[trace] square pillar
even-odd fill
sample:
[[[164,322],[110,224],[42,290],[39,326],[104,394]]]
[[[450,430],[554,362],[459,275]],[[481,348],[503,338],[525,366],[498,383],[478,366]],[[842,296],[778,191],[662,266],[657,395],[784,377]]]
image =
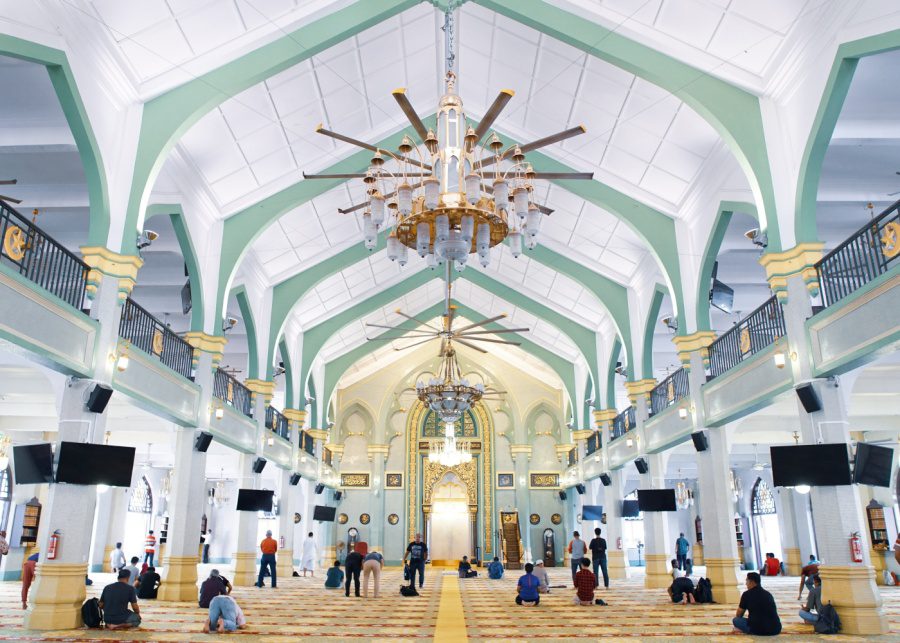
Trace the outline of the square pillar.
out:
[[[256,512],[242,511],[236,511],[237,535],[237,541],[236,550],[233,555],[234,577],[232,581],[235,586],[251,586],[255,584],[257,576],[256,564],[258,548],[256,540],[258,521]],[[239,468],[240,488],[256,488],[256,478],[252,471],[252,464],[256,457],[256,454],[241,454]]]
[[[609,487],[603,487],[603,503],[607,521],[604,530],[604,536],[607,541],[607,566],[610,579],[628,579],[628,564],[622,538],[623,532],[621,509],[621,500],[624,496],[624,474],[621,469],[609,472],[612,483]]]
[[[671,577],[668,563],[670,559],[667,547],[670,540],[667,514],[660,512],[646,512],[644,517],[646,573],[645,578],[645,588],[668,588],[671,584]],[[666,461],[663,454],[657,453],[642,456],[648,461],[649,473],[640,475],[640,489],[658,489],[665,488],[665,467]]]

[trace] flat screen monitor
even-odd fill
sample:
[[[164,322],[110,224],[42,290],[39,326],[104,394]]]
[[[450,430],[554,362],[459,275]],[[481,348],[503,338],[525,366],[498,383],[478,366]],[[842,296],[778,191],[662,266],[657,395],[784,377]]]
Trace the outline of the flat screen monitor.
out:
[[[317,505],[314,507],[313,520],[323,522],[333,522],[335,518],[336,508],[337,507]]]
[[[646,490],[638,490],[638,501],[639,507],[642,512],[665,512],[677,510],[676,504],[675,489],[648,489]]]
[[[129,487],[131,483],[135,454],[135,447],[105,445],[88,443],[60,442],[56,475],[56,482],[83,485],[104,485],[122,487]]]
[[[770,446],[773,481],[775,486],[794,487],[802,485],[815,486],[834,486],[851,484],[851,476],[847,444],[842,443],[784,446]]]
[[[186,315],[191,312],[192,308],[192,297],[190,279],[184,285],[181,290],[181,299],[183,314]]]
[[[587,505],[582,506],[582,516],[583,520],[601,521],[603,514],[603,506]]]
[[[273,500],[274,490],[238,489],[237,511],[252,511],[250,512],[261,511],[271,513],[273,508]]]
[[[734,290],[730,287],[718,280],[714,278],[710,292],[710,301],[711,305],[726,313],[732,313],[734,302]]]
[[[53,455],[50,442],[30,445],[13,446],[13,467],[16,484],[36,484],[53,482]]]
[[[639,505],[637,500],[623,500],[622,505],[622,518],[638,518],[640,514],[640,510]]]
[[[854,461],[853,482],[873,486],[890,487],[891,483],[894,449],[862,442],[858,443]]]

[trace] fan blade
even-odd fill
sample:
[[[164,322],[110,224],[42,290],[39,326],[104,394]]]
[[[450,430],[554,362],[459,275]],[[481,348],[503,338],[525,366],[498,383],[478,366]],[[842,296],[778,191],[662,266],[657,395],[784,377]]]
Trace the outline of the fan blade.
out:
[[[422,340],[408,345],[404,347],[398,348],[395,347],[394,350],[398,352],[432,341],[433,338],[427,338],[429,339]]]
[[[525,332],[530,332],[530,328],[512,328],[510,329],[504,328],[496,330],[474,330],[462,334],[467,337],[472,335],[485,334],[500,334],[504,333]]]
[[[536,172],[533,177],[537,179],[558,180],[593,180],[593,172]]]
[[[393,326],[371,323],[366,322],[366,325],[371,327],[388,329],[389,330],[395,330],[399,332],[406,332],[421,333],[436,334],[436,331],[432,332],[425,331],[417,329],[412,329],[408,331],[405,331],[397,326]]]
[[[900,191],[896,191],[898,192],[888,193],[887,196],[893,196],[899,194],[900,194]]]
[[[11,197],[4,195],[0,195],[0,200],[6,201],[12,203],[18,204],[22,203],[22,200]]]
[[[12,179],[8,180],[0,180],[0,185],[13,185],[17,184],[17,179]]]
[[[324,129],[323,125],[319,124],[315,130],[316,132],[335,139],[375,152],[387,151],[354,138]],[[426,170],[432,170],[431,166],[420,162],[414,159],[402,156],[396,157]]]
[[[408,99],[405,93],[405,88],[400,88],[393,91],[392,94],[406,116],[422,141],[427,138],[427,130]]]
[[[480,321],[469,325],[459,329],[458,328],[455,334],[459,334],[467,330],[474,328],[506,318],[508,316],[504,313],[490,318],[488,318]]]
[[[302,175],[304,179],[354,179],[358,178],[362,179],[367,177],[367,173],[348,173],[326,174],[308,174],[303,171]],[[408,174],[405,176],[418,178],[431,176],[431,174],[423,173],[417,173],[415,174]]]
[[[503,89],[498,95],[480,122],[475,131],[476,140],[475,145],[479,142],[487,132],[501,112],[515,93],[513,90]]]
[[[410,336],[405,334],[391,337],[385,337],[380,335],[375,337],[366,337],[367,341],[391,341],[403,339],[418,339],[423,338],[429,341],[436,338],[438,336],[434,335],[424,336],[420,335],[416,335]]]
[[[481,341],[485,342],[521,346],[521,342],[507,341],[509,340],[498,339],[483,337],[472,337],[466,336],[466,339],[470,341]],[[455,341],[461,341],[458,337]]]
[[[397,309],[393,312],[405,318],[418,323],[432,329],[436,332],[440,332],[440,330],[436,328],[429,323],[418,319],[403,312],[399,309]]]
[[[463,345],[478,351],[482,353],[487,353],[487,351],[477,346],[460,339],[456,339],[455,341],[456,341]]]
[[[586,128],[582,124],[553,135],[548,136],[528,144],[520,146],[521,152],[526,153],[582,134],[586,133]]]

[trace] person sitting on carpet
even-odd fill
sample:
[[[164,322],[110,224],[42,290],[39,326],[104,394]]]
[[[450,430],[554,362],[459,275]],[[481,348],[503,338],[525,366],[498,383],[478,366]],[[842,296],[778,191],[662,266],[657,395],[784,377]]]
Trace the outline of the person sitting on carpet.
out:
[[[460,578],[471,578],[477,576],[477,571],[471,569],[471,565],[468,561],[468,556],[463,556],[459,564],[458,569],[458,573]]]
[[[770,593],[762,588],[760,575],[755,572],[749,572],[746,578],[747,591],[742,594],[738,608],[732,622],[736,631],[759,636],[774,636],[781,633],[782,627],[774,598]],[[743,616],[749,610],[749,617]]]
[[[326,580],[324,585],[326,589],[339,589],[343,586],[344,574],[340,567],[340,560],[335,560],[334,565],[327,570]]]
[[[132,573],[126,568],[118,572],[117,581],[104,587],[99,602],[99,606],[104,612],[104,619],[107,629],[128,629],[139,626],[141,622],[140,612],[134,587],[129,582]],[[129,603],[132,609],[128,609]]]
[[[504,570],[503,566],[498,557],[494,556],[493,560],[488,566],[489,578],[497,580],[503,577]]]
[[[694,590],[694,584],[685,572],[685,575],[675,578],[667,591],[673,603],[680,604],[694,604],[695,602],[693,594]]]
[[[161,583],[161,577],[155,570],[155,566],[148,566],[147,571],[143,573],[135,584],[138,598],[143,599],[156,599],[158,594],[158,590]]]
[[[821,579],[819,575],[813,576],[814,586],[809,592],[805,606],[802,606],[799,612],[800,618],[807,624],[815,625],[818,620],[822,609],[821,592]]]
[[[217,569],[212,569],[208,578],[200,585],[198,603],[200,608],[209,608],[213,598],[219,595],[224,595],[228,593]]]
[[[544,561],[539,559],[534,565],[534,575],[540,582],[538,589],[539,593],[550,593],[549,576],[547,571],[544,566]]]
[[[601,605],[606,605],[600,599],[594,600],[594,592],[596,585],[596,577],[591,570],[591,558],[583,557],[580,562],[580,569],[576,572],[575,579],[576,595],[573,601],[577,605],[588,606],[596,604]]]
[[[246,620],[242,611],[233,597],[226,595],[221,595],[213,598],[210,604],[208,618],[205,620],[202,632],[210,633],[212,629],[219,633],[232,632],[238,629],[242,629],[246,628]]]
[[[776,558],[774,553],[768,552],[770,553],[766,553],[766,558],[761,572],[768,576],[775,576],[780,574],[781,570],[781,564],[780,560]]]
[[[533,573],[535,566],[528,562],[525,566],[525,575],[521,576],[518,581],[517,588],[518,593],[515,599],[516,605],[537,606],[540,601],[539,593],[540,581]]]

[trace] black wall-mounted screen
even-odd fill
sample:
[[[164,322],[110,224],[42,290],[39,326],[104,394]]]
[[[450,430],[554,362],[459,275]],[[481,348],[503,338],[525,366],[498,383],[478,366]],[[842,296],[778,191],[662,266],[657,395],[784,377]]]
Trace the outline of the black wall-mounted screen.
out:
[[[131,483],[135,454],[135,447],[115,446],[88,443],[60,442],[59,455],[56,473],[56,482],[83,485],[104,485],[122,487],[129,487]]]
[[[834,486],[851,484],[851,476],[847,446],[844,442],[812,445],[778,446],[770,447],[773,478],[774,486],[793,487],[801,485],[816,486]]]
[[[182,305],[183,315],[186,315],[191,312],[192,308],[192,296],[190,280],[188,280],[184,285],[181,290],[181,301]]]
[[[638,502],[640,510],[644,512],[656,512],[677,511],[674,489],[649,489],[647,490],[638,490]]]
[[[583,520],[590,520],[599,521],[602,519],[603,511],[603,506],[583,505],[582,510],[582,516]]]
[[[637,500],[622,500],[622,518],[636,518],[640,516],[640,510],[639,505]]]
[[[271,513],[273,509],[273,490],[238,489],[237,511],[261,511]]]
[[[53,482],[53,455],[50,442],[30,445],[13,446],[13,467],[16,484],[38,484]]]
[[[893,449],[861,442],[857,446],[854,463],[853,482],[873,486],[890,487],[894,454]]]
[[[335,518],[336,507],[316,505],[314,508],[313,520],[323,522],[333,522]]]

